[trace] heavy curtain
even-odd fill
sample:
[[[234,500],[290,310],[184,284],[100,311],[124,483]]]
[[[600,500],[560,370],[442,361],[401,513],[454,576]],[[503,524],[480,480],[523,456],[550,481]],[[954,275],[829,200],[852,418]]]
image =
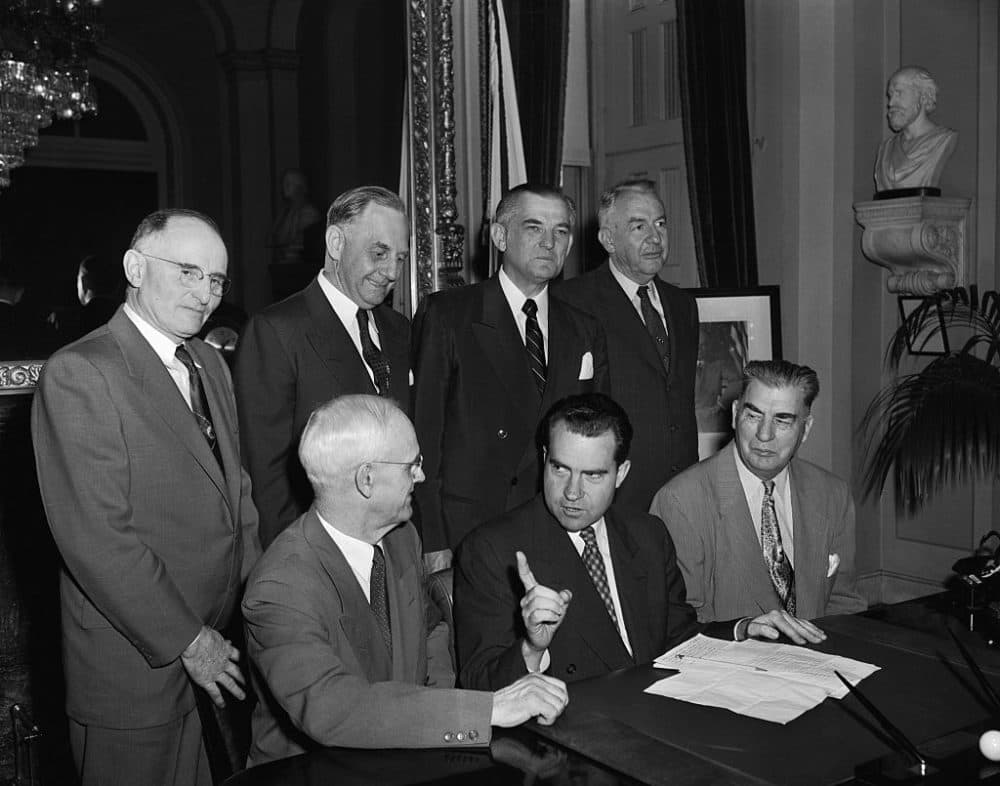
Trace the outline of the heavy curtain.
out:
[[[728,0],[677,0],[679,56],[684,142],[691,211],[699,273],[704,287],[755,287],[758,282],[746,86],[745,38],[745,3]]]

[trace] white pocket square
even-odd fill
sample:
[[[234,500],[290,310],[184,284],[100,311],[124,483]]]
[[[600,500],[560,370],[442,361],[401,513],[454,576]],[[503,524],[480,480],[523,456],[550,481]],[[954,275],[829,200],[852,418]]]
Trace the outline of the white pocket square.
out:
[[[828,567],[827,578],[832,578],[840,566],[840,558],[838,554],[834,553],[829,555],[828,560]]]
[[[581,361],[581,365],[578,380],[589,380],[593,378],[593,357],[591,352],[587,351],[582,356]]]

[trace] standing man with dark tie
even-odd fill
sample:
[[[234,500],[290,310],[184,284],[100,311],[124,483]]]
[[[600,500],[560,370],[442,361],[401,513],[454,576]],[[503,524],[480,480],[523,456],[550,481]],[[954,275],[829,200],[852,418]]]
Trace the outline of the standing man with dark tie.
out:
[[[243,581],[259,553],[256,516],[238,449],[236,406],[227,369],[219,354],[195,337],[228,289],[226,248],[212,219],[189,210],[160,210],[142,220],[123,259],[128,291],[125,303],[107,324],[52,356],[43,370],[32,414],[32,429],[40,488],[49,524],[64,562],[61,578],[63,650],[70,743],[81,784],[211,784],[192,682],[222,707],[224,691],[243,699],[243,677],[237,663],[239,653],[222,634],[239,602]]]
[[[536,428],[546,410],[557,400],[569,394],[607,389],[607,360],[604,333],[596,320],[572,306],[549,297],[548,283],[560,273],[571,245],[576,213],[573,202],[555,188],[525,184],[508,191],[498,204],[490,238],[503,257],[498,275],[482,283],[433,294],[423,302],[415,320],[415,423],[424,454],[426,482],[417,489],[418,515],[430,567],[446,567],[456,544],[477,525],[535,496],[540,482]]]
[[[408,411],[410,377],[408,320],[384,303],[409,256],[409,228],[405,206],[397,195],[381,187],[363,186],[343,193],[332,203],[327,216],[325,264],[316,279],[303,290],[251,317],[238,345],[235,367],[236,389],[244,451],[261,520],[261,541],[265,549],[280,531],[308,509],[314,494],[296,454],[298,439],[310,414],[317,406],[340,394],[367,393],[390,397]]]
[[[697,461],[697,428],[694,399],[695,378],[698,349],[698,311],[692,296],[658,277],[670,250],[665,210],[650,180],[633,180],[620,183],[601,195],[599,214],[599,239],[610,259],[595,271],[561,283],[552,294],[599,318],[607,334],[611,396],[625,408],[636,432],[632,450],[634,467],[617,494],[618,506],[645,511],[655,493],[666,480]]]

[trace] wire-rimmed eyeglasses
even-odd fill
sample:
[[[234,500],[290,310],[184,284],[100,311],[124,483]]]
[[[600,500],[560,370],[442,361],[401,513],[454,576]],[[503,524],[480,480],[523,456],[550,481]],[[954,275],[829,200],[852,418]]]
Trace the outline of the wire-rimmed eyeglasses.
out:
[[[159,257],[136,249],[132,249],[143,256],[167,263],[176,266],[179,270],[179,277],[182,284],[189,288],[196,288],[206,277],[205,271],[197,265],[179,262],[166,258]],[[220,274],[208,274],[209,290],[212,296],[222,297],[230,290],[232,282],[229,278]]]

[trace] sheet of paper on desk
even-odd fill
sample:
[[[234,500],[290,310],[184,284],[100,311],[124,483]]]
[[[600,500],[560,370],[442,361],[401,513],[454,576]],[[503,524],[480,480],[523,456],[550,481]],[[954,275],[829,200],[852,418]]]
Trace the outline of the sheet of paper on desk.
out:
[[[842,698],[848,691],[832,672],[839,671],[854,684],[878,670],[877,666],[839,656],[825,654],[803,647],[752,640],[737,643],[699,635],[679,645],[655,660],[654,665],[660,668],[679,670],[681,674],[656,683],[646,691],[701,704],[721,707],[754,717],[785,723],[829,697]]]

